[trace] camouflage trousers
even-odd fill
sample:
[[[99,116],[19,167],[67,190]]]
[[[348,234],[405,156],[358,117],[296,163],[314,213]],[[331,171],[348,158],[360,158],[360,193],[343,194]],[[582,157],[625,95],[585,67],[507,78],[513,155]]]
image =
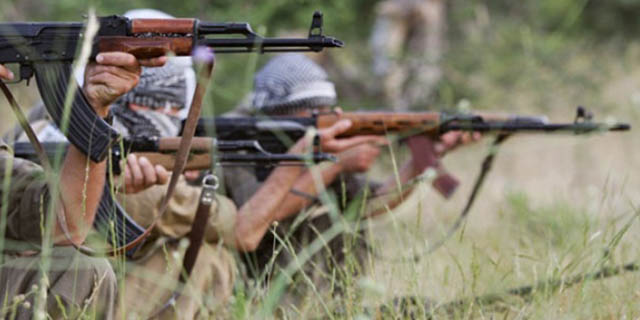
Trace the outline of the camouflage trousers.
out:
[[[46,292],[46,313],[53,319],[86,317],[94,319],[113,319],[115,302],[117,294],[117,280],[107,259],[89,257],[82,254],[72,247],[54,247],[49,260],[50,268],[44,281],[39,265],[43,259],[40,255],[32,256],[14,256],[4,255],[5,262],[0,267],[0,298],[2,302],[0,318],[5,319],[32,319],[34,315],[34,302],[37,295]],[[40,286],[44,283],[47,287],[46,291],[42,291]]]

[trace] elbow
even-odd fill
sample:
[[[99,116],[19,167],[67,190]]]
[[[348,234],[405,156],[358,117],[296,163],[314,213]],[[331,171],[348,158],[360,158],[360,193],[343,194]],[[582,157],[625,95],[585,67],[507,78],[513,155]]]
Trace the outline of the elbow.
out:
[[[242,252],[250,252],[255,251],[258,247],[265,233],[260,230],[241,223],[237,223],[234,233],[234,240],[236,249]]]
[[[54,245],[66,246],[70,245],[79,246],[83,245],[88,235],[89,231],[87,228],[78,228],[77,226],[69,225],[67,227],[69,232],[65,234],[65,231],[63,231],[59,224],[56,227],[56,240],[54,240]]]
[[[236,232],[235,243],[236,241],[236,249],[242,252],[251,252],[255,251],[258,247],[262,237],[258,237],[254,234],[249,234],[241,232]]]

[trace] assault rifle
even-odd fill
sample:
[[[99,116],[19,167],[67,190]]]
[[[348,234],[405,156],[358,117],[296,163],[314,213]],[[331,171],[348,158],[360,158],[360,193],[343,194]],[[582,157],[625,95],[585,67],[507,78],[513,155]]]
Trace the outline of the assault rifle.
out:
[[[275,153],[267,151],[261,146],[259,141],[253,140],[235,140],[229,141],[203,137],[194,137],[189,158],[185,166],[185,170],[202,170],[211,169],[217,166],[253,166],[268,167],[288,165],[303,165],[308,162],[316,163],[326,161],[335,161],[335,157],[326,153],[314,152],[308,156],[283,153]],[[175,153],[179,147],[180,137],[136,137],[123,139],[122,144],[111,148],[111,167],[114,174],[118,175],[122,173],[121,162],[129,154],[134,154],[139,157],[145,156],[154,165],[160,165],[169,171],[173,171],[175,159]],[[13,146],[14,156],[38,163],[39,159],[35,150],[30,142],[15,142]],[[42,146],[51,160],[59,150],[66,152],[69,143],[63,142],[43,142]]]
[[[317,11],[313,17],[307,38],[268,38],[256,34],[248,23],[227,23],[205,22],[194,19],[131,19],[116,15],[99,18],[100,28],[92,43],[91,60],[101,52],[119,51],[131,53],[138,58],[150,58],[173,54],[180,56],[191,55],[194,49],[202,46],[214,49],[216,54],[225,53],[314,51],[320,51],[325,48],[342,47],[344,43],[334,38],[323,35],[323,15]],[[83,40],[84,22],[20,22],[18,23],[0,23],[0,64],[16,63],[20,65],[18,79],[28,81],[35,75],[39,91],[46,107],[56,124],[60,127],[66,94],[72,75],[71,65]],[[118,135],[110,126],[95,114],[80,89],[75,91],[67,135],[70,142],[88,155],[94,161],[101,161],[107,156],[110,145],[114,144]]]
[[[275,166],[288,165],[304,165],[309,162],[335,161],[334,157],[326,153],[315,152],[308,156],[283,153],[275,153],[266,151],[257,140],[220,140],[213,138],[195,137],[192,146],[190,156],[185,167],[186,170],[199,170],[210,169],[217,165],[226,166],[257,166],[270,168]],[[113,146],[111,150],[111,164],[114,174],[122,173],[121,161],[130,153],[145,157],[154,165],[158,164],[170,171],[174,168],[175,154],[180,142],[180,137],[159,138],[155,137],[135,137],[122,140],[122,145]],[[137,238],[145,229],[139,225],[128,216],[118,203],[111,201],[101,201],[100,206],[93,226],[110,236],[114,231],[110,226],[117,226],[115,240],[121,245]],[[31,142],[15,142],[13,146],[14,156],[38,163],[39,158]],[[52,159],[61,150],[66,151],[68,147],[68,142],[44,142],[42,144],[48,157]],[[105,185],[104,194],[110,194],[109,186]]]
[[[630,125],[625,123],[599,123],[593,121],[593,115],[582,107],[578,107],[574,121],[563,123],[552,123],[544,116],[524,116],[520,115],[476,112],[464,113],[436,112],[408,112],[404,113],[377,111],[369,112],[320,113],[309,117],[238,117],[200,118],[195,135],[206,136],[214,136],[225,139],[256,139],[268,150],[276,151],[286,145],[283,140],[295,141],[303,136],[307,127],[326,128],[331,126],[341,119],[350,119],[353,125],[339,137],[347,137],[361,135],[376,135],[397,134],[405,137],[413,135],[427,135],[436,141],[442,134],[452,131],[480,132],[501,135],[509,135],[521,133],[546,133],[583,134],[599,132],[630,130]],[[446,172],[439,162],[434,146],[430,144],[427,150],[420,150],[421,158],[415,161],[425,161],[428,166],[434,168],[439,175],[432,184],[444,197],[450,197],[458,184],[457,180]]]

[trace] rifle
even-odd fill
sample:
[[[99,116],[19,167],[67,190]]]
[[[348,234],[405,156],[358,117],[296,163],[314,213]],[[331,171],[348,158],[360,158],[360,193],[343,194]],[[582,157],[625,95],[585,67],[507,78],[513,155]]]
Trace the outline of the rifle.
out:
[[[215,53],[280,52],[303,51],[321,51],[325,48],[342,47],[343,43],[335,38],[323,35],[323,14],[315,11],[307,38],[267,38],[256,34],[248,23],[227,23],[205,22],[190,18],[182,19],[131,19],[116,15],[99,18],[100,28],[92,43],[91,60],[101,52],[120,51],[132,54],[138,58],[150,58],[162,56],[172,53],[179,56],[190,55],[195,48],[204,47],[215,49]],[[18,79],[28,81],[35,75],[39,91],[46,107],[56,124],[60,127],[67,90],[72,76],[71,64],[83,39],[82,35],[85,24],[80,22],[20,22],[18,23],[0,23],[0,64],[15,63],[19,64]],[[108,153],[109,147],[116,142],[118,135],[106,122],[95,114],[80,90],[75,90],[67,134],[70,141],[94,161],[98,162],[104,159]]]
[[[190,155],[185,166],[185,170],[204,170],[219,166],[231,167],[236,166],[264,166],[268,167],[290,165],[303,165],[308,162],[335,161],[335,157],[329,154],[317,152],[310,154],[309,156],[283,153],[275,153],[267,151],[261,146],[259,141],[251,140],[237,140],[229,141],[203,137],[195,137],[190,151]],[[122,160],[129,154],[133,154],[139,157],[145,157],[154,165],[160,165],[169,171],[173,170],[175,162],[175,153],[179,147],[180,137],[135,137],[123,139],[122,145],[111,147],[111,167],[113,174],[118,175],[123,172],[121,165]],[[15,157],[21,158],[37,163],[39,160],[36,152],[30,142],[15,142],[12,147]],[[69,143],[63,142],[43,142],[42,146],[51,160],[59,150],[66,152]]]
[[[214,138],[200,137],[195,137],[193,141],[190,156],[185,167],[186,170],[199,170],[210,169],[217,165],[224,166],[252,166],[271,167],[285,165],[304,165],[309,162],[336,161],[333,156],[325,153],[315,152],[310,155],[302,155],[268,152],[255,140],[219,140]],[[171,172],[175,162],[175,154],[180,142],[180,137],[133,137],[123,139],[122,144],[112,147],[110,164],[114,174],[122,174],[121,161],[130,153],[145,157],[154,165],[161,165]],[[132,220],[116,202],[101,201],[101,208],[97,213],[94,226],[109,236],[113,231],[109,228],[111,222],[116,226],[116,241],[121,244],[137,238],[145,229]],[[35,162],[39,161],[38,154],[30,142],[14,142],[13,147],[14,156]],[[50,160],[61,150],[65,153],[69,146],[68,142],[45,142],[41,144]],[[109,186],[105,186],[105,194],[110,194]]]
[[[426,135],[436,141],[442,134],[452,131],[480,132],[501,135],[510,135],[520,133],[547,133],[584,134],[597,132],[630,130],[630,125],[625,123],[599,123],[593,121],[593,115],[582,107],[578,107],[574,121],[565,123],[552,123],[544,116],[526,116],[509,114],[473,112],[468,113],[436,112],[409,112],[403,113],[379,111],[367,112],[319,113],[309,117],[296,117],[228,118],[200,118],[195,135],[224,137],[226,139],[236,138],[260,140],[265,146],[283,147],[283,139],[294,141],[300,138],[308,127],[327,128],[342,119],[350,119],[353,125],[338,137],[349,137],[359,135],[375,135],[398,134],[402,136]],[[421,156],[417,161],[425,161],[428,167],[434,168],[438,174],[432,184],[445,197],[451,197],[459,182],[447,172],[440,163],[433,144],[429,142],[426,150],[417,150]]]

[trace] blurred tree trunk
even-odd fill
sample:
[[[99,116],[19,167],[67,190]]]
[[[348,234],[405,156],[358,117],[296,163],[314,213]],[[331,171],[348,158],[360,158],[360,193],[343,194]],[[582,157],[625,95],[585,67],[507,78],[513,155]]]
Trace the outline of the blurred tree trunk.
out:
[[[386,0],[376,5],[377,16],[370,41],[373,55],[373,72],[378,78],[378,89],[388,105],[396,110],[421,109],[433,101],[435,90],[442,76],[440,61],[446,48],[446,5],[445,0]]]

